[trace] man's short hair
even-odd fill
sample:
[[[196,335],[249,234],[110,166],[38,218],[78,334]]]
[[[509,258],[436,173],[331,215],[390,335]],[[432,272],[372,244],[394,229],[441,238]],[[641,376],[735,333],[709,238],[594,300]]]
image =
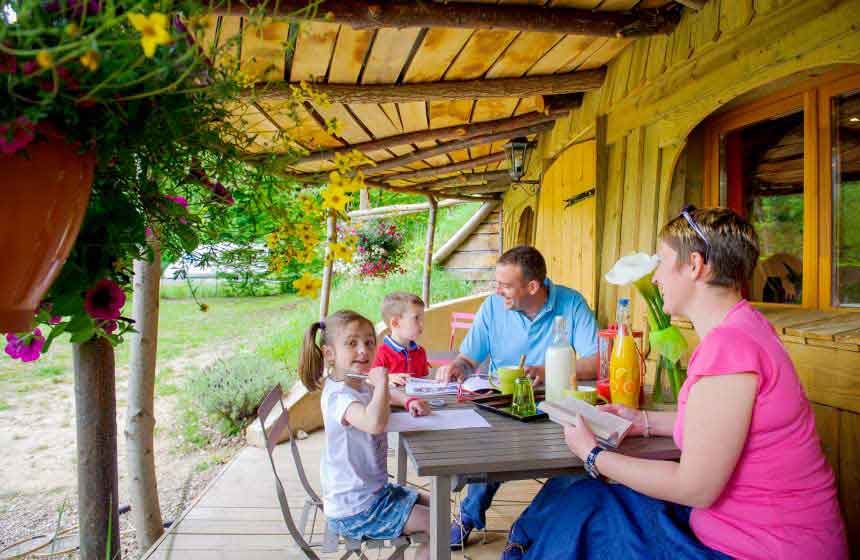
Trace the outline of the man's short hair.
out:
[[[543,285],[546,275],[546,264],[543,256],[535,247],[526,245],[521,245],[508,250],[498,259],[497,264],[514,265],[519,266],[525,283],[535,280]]]
[[[382,303],[381,310],[384,322],[389,326],[392,318],[396,317],[400,317],[407,311],[410,306],[419,306],[423,309],[425,305],[424,301],[418,296],[414,294],[405,292],[393,292],[386,295]]]

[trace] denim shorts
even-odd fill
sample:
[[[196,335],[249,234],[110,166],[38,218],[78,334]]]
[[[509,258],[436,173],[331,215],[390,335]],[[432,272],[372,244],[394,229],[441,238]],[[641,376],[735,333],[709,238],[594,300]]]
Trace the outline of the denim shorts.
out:
[[[329,523],[336,532],[344,537],[359,540],[363,538],[378,540],[393,539],[403,534],[404,527],[418,498],[418,494],[415,490],[400,486],[387,484],[375,493],[373,502],[367,509],[354,515],[342,518],[328,518]]]

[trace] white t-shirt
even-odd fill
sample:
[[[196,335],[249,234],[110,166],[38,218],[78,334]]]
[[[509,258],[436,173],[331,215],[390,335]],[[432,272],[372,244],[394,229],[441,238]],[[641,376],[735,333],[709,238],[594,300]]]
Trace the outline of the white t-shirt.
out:
[[[387,434],[371,435],[347,424],[344,418],[347,408],[355,401],[368,405],[372,397],[372,388],[363,384],[358,391],[342,382],[326,379],[321,398],[321,405],[326,435],[326,444],[321,463],[321,480],[325,515],[334,518],[348,517],[366,510],[373,502],[374,494],[387,483]]]

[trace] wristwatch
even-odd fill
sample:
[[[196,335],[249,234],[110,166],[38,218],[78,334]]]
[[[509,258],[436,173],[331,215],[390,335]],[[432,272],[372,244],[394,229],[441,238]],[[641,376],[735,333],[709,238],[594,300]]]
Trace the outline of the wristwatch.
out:
[[[589,476],[595,479],[599,479],[601,475],[598,470],[595,463],[596,459],[600,452],[604,451],[603,447],[597,446],[590,451],[585,461],[584,467]]]

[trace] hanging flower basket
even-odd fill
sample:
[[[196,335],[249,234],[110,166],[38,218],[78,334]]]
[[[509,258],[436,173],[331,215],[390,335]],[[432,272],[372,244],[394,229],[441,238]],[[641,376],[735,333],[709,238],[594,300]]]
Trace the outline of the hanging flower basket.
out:
[[[52,135],[44,139],[31,143],[24,149],[11,154],[0,153],[0,176],[3,180],[0,216],[0,332],[24,332],[32,329],[32,322],[41,298],[58,274],[75,241],[87,208],[94,174],[95,157],[92,152],[81,155],[79,147]]]

